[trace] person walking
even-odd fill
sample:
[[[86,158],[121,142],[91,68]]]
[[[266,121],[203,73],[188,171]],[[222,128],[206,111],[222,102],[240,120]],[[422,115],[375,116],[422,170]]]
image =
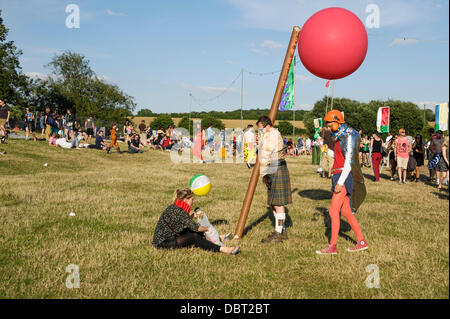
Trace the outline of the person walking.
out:
[[[362,159],[361,166],[371,167],[370,160],[370,140],[369,140],[367,135],[364,135],[363,139],[362,140],[362,152],[361,150],[362,155]]]
[[[372,165],[374,173],[374,181],[378,183],[380,176],[380,166],[382,158],[381,152],[382,144],[383,143],[377,132],[374,132],[370,142],[370,147],[372,150]]]
[[[26,107],[25,114],[25,127],[26,135],[25,140],[27,140],[31,132],[31,135],[33,136],[35,143],[37,140],[37,138],[34,132],[35,132],[35,124],[34,126],[35,117],[28,107]]]
[[[399,129],[399,136],[396,141],[394,149],[395,153],[395,158],[397,162],[397,166],[399,179],[399,184],[406,184],[407,171],[407,167],[409,159],[409,155],[412,150],[409,139],[406,137],[406,133],[405,129]]]
[[[332,110],[326,114],[324,120],[336,141],[334,148],[334,163],[333,168],[334,174],[332,178],[332,190],[333,194],[329,211],[331,222],[331,237],[328,246],[321,250],[316,251],[317,254],[326,255],[337,254],[337,242],[340,226],[340,214],[345,217],[348,221],[357,238],[357,244],[352,248],[346,250],[350,252],[356,252],[368,249],[368,245],[362,233],[358,222],[352,212],[352,205],[354,209],[358,209],[365,197],[365,187],[359,159],[360,136],[356,130],[346,125],[342,113],[337,110]],[[352,196],[352,204],[350,202],[350,196]]]
[[[424,144],[422,139],[422,135],[418,134],[415,138],[415,140],[412,147],[413,151],[413,157],[414,157],[416,161],[415,178],[415,182],[419,182],[420,174],[420,167],[424,165],[424,159],[425,151]]]
[[[397,138],[397,134],[395,134],[387,143],[386,151],[388,152],[390,172],[390,180],[393,181],[394,181],[394,177],[396,173],[397,169],[397,163],[395,157],[395,153],[394,149],[396,140]]]
[[[111,137],[111,142],[109,146],[106,151],[107,151],[107,154],[109,154],[110,150],[113,146],[116,148],[118,153],[121,154],[120,148],[117,141],[117,131],[118,131],[116,123],[113,123],[110,131]]]

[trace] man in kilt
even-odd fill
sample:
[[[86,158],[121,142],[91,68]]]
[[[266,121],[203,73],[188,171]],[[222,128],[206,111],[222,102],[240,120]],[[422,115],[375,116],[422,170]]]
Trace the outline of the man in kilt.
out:
[[[268,203],[272,208],[275,219],[275,231],[269,234],[267,238],[262,239],[262,243],[267,243],[274,242],[278,243],[288,239],[287,233],[285,227],[285,221],[286,217],[285,210],[285,205],[292,204],[292,199],[289,173],[285,159],[283,139],[279,131],[273,127],[272,121],[266,116],[262,116],[257,120],[258,129],[262,134],[260,142],[258,146],[258,154],[260,165],[260,172],[263,177],[263,181],[268,190]]]

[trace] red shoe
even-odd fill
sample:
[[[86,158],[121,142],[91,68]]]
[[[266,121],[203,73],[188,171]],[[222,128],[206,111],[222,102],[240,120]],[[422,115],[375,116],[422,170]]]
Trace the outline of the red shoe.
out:
[[[337,254],[337,252],[336,245],[330,245],[330,243],[327,247],[321,250],[316,251],[317,254],[326,255],[333,254]]]
[[[368,245],[364,238],[363,240],[357,243],[355,247],[351,248],[348,248],[347,251],[352,252],[356,252],[366,250],[368,249]]]

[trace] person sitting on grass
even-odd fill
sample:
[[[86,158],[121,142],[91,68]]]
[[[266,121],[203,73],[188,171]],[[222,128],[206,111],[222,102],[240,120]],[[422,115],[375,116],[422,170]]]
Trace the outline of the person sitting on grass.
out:
[[[204,233],[209,231],[208,227],[204,227],[195,222],[189,214],[194,200],[194,193],[189,189],[177,189],[174,203],[168,206],[162,214],[157,222],[152,243],[153,246],[159,249],[175,249],[193,246],[210,251],[219,252],[232,255],[237,255],[240,251],[240,246],[229,247],[217,245],[209,241],[204,237]]]
[[[98,132],[95,141],[95,145],[89,145],[88,148],[91,148],[101,150],[106,150],[109,148],[104,140],[104,134],[102,130],[99,131]]]
[[[137,134],[131,135],[131,133],[128,139],[128,147],[129,153],[143,153],[143,151],[141,148],[141,144],[139,138],[139,137]]]

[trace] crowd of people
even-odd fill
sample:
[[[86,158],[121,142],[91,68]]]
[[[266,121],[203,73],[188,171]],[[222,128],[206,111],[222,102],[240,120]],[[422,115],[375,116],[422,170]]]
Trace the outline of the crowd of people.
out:
[[[372,168],[373,172],[373,182],[380,182],[380,172],[384,166],[389,170],[389,178],[392,182],[398,180],[398,184],[406,184],[408,180],[417,183],[422,180],[435,185],[440,188],[444,185],[448,186],[449,174],[449,156],[448,152],[449,144],[448,136],[444,136],[442,131],[436,131],[430,127],[429,132],[430,139],[424,140],[422,135],[418,134],[414,137],[408,136],[405,129],[400,129],[397,134],[389,134],[384,141],[378,132],[375,132],[370,136],[359,130],[360,139],[359,152],[359,161],[362,167]],[[318,170],[322,177],[326,177],[331,178],[332,174],[334,143],[332,139],[326,130],[321,130],[317,139],[312,142],[313,147],[317,146],[320,150],[320,162]],[[427,163],[428,175],[426,179],[421,178],[420,168]],[[289,151],[289,140],[285,148]]]
[[[77,149],[92,148],[108,152],[115,147],[118,153],[122,153],[117,141],[123,141],[128,149],[128,153],[142,153],[146,147],[157,150],[164,150],[192,148],[194,157],[200,162],[207,162],[203,157],[205,153],[209,155],[216,153],[220,159],[230,156],[243,156],[247,164],[250,168],[256,159],[256,147],[259,135],[250,124],[245,131],[237,132],[233,131],[227,132],[223,126],[220,131],[210,125],[205,129],[198,123],[194,129],[193,137],[182,136],[173,126],[152,128],[142,120],[136,128],[131,121],[126,121],[121,130],[115,122],[110,129],[103,127],[97,127],[92,115],[81,121],[76,118],[68,108],[64,114],[48,109],[38,116],[26,108],[23,123],[26,139],[32,138],[37,142],[39,133],[52,146]],[[441,131],[436,132],[431,128],[428,133],[431,138],[425,141],[419,133],[414,137],[408,136],[405,129],[400,129],[398,134],[389,134],[384,141],[376,131],[371,136],[360,131],[359,160],[362,167],[372,168],[374,182],[380,181],[380,172],[385,166],[389,171],[390,181],[398,180],[398,184],[404,184],[409,180],[416,183],[421,180],[420,169],[427,159],[428,175],[427,181],[434,184],[439,188],[448,184],[449,174],[448,135],[446,138]],[[314,136],[299,136],[295,143],[292,138],[283,138],[285,156],[296,157],[307,155],[317,155],[318,171],[322,178],[331,178],[334,159],[334,140],[327,129],[322,129]],[[9,122],[10,114],[8,106],[0,99],[0,142],[3,143],[8,135],[5,124]]]

